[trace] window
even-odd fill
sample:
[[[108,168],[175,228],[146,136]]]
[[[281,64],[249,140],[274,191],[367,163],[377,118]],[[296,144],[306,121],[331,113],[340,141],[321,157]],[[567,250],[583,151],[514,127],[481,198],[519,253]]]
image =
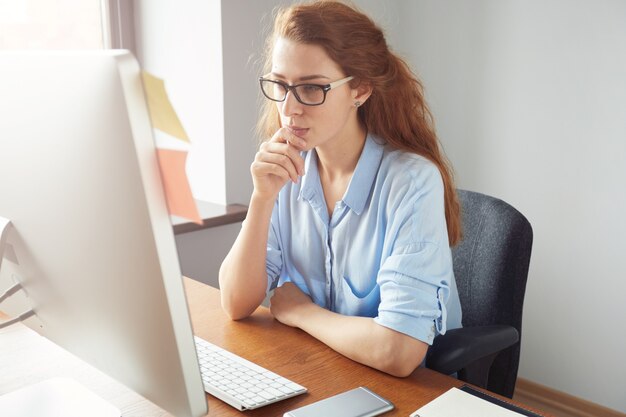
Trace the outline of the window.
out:
[[[186,2],[183,8],[179,0],[0,0],[0,49],[127,49],[134,53],[142,68],[166,81],[168,94],[191,141],[187,172],[196,198],[221,204],[226,203],[226,163],[225,159],[222,57],[222,1],[202,0]],[[247,201],[251,187],[247,162],[253,158],[255,147],[250,132],[254,125],[255,104],[248,94],[242,100],[249,108],[232,113],[237,119],[237,128],[241,123],[241,113],[248,118],[241,128],[244,133],[231,133],[232,137],[242,141],[249,152],[238,170],[250,185],[246,185],[246,198],[231,199],[233,203]],[[258,73],[244,74],[255,89]],[[231,5],[233,16],[232,31],[237,25],[236,15],[241,9]],[[231,153],[237,158],[241,153],[241,147],[233,145]],[[240,54],[248,54],[248,49],[242,50],[237,57],[236,66],[241,68]],[[247,45],[250,39],[247,35],[237,42]],[[251,26],[247,31],[257,35],[258,30]],[[242,76],[238,74],[231,76],[235,83]],[[238,43],[233,48],[239,50]]]
[[[102,24],[102,6],[100,0],[0,0],[0,49],[100,49],[104,47]]]

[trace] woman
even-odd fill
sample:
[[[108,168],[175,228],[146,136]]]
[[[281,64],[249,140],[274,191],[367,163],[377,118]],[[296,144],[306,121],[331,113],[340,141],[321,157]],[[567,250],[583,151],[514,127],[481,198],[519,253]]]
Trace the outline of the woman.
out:
[[[459,209],[450,169],[441,151],[419,83],[403,61],[389,51],[383,33],[368,17],[345,4],[324,1],[290,7],[280,11],[267,45],[267,72],[260,80],[262,92],[268,100],[259,122],[265,137],[272,137],[262,144],[251,167],[254,188],[246,220],[234,245],[221,266],[219,279],[224,310],[235,320],[250,316],[272,288],[271,312],[279,322],[302,329],[349,358],[396,376],[407,376],[422,363],[428,348],[436,334],[462,325],[460,306],[452,269],[450,247],[460,239]]]

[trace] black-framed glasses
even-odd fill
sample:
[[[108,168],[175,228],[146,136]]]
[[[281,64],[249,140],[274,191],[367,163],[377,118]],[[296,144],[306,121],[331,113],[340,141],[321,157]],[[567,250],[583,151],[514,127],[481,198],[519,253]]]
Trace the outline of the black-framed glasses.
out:
[[[286,98],[288,91],[291,91],[297,100],[304,105],[315,106],[323,104],[326,98],[326,94],[332,89],[341,86],[354,78],[352,75],[325,85],[304,83],[304,84],[289,85],[283,82],[266,78],[263,75],[259,80],[262,92],[270,100],[278,102],[283,102]]]

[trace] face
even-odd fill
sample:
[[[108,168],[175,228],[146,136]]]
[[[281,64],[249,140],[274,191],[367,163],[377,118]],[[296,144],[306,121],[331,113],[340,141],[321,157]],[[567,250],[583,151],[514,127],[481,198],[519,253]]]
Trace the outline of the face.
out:
[[[287,95],[285,101],[276,103],[280,115],[282,126],[290,128],[293,133],[307,141],[306,150],[338,140],[346,140],[353,130],[358,128],[358,122],[355,105],[357,91],[350,88],[348,82],[327,92],[325,103],[318,106],[308,106],[298,102],[291,90]],[[344,74],[340,67],[332,60],[320,46],[296,43],[280,37],[275,44],[272,57],[272,70],[268,77],[291,85],[305,83],[325,85],[344,78],[351,74]]]

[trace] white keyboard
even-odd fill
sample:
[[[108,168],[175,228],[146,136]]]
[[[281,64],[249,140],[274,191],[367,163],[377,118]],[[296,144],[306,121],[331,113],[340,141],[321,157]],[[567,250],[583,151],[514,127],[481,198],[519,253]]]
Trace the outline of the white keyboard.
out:
[[[200,338],[195,337],[197,352],[205,391],[241,411],[256,408],[304,393],[308,390],[295,383],[232,353]]]

